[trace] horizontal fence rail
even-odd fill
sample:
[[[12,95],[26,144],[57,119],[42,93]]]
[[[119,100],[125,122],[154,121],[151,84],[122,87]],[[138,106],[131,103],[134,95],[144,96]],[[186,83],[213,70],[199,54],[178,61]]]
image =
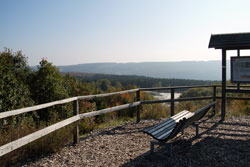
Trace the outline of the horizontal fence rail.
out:
[[[79,115],[80,117],[80,119],[91,117],[104,114],[111,112],[120,110],[129,108],[137,106],[141,104],[141,102],[133,102],[133,103],[121,105],[114,107],[104,109],[96,111],[85,113]]]
[[[50,107],[55,105],[68,103],[73,101],[77,100],[77,97],[72,97],[74,98],[70,98],[56,101],[48,103],[43,104],[30,107],[28,107],[20,109],[4,112],[0,113],[0,119],[5,118],[10,116],[14,116],[25,113],[32,111],[35,111],[41,109]]]
[[[86,99],[97,98],[110,96],[114,95],[118,95],[126,93],[131,93],[141,90],[139,89],[131,89],[133,90],[129,90],[117,92],[108,93],[95,95],[81,96],[76,97],[80,100]]]
[[[56,101],[43,104],[30,107],[28,107],[20,109],[4,112],[0,113],[0,119],[5,118],[10,116],[14,116],[25,113],[32,111],[36,111],[37,110],[47,108],[56,105],[60,104],[64,104],[75,101],[76,100],[90,99],[100,97],[105,97],[113,95],[117,95],[127,93],[135,92],[139,90],[140,89],[133,89],[131,90],[123,91],[110,93],[94,95],[82,96],[74,97],[66,99]]]
[[[10,152],[23,146],[36,140],[57,130],[70,124],[75,122],[80,119],[79,115],[77,115],[72,117],[57,123],[43,129],[33,133],[21,138],[7,144],[0,147],[0,157]]]
[[[197,97],[183,98],[174,99],[174,102],[188,101],[203,100],[207,100],[215,98],[213,97],[208,96],[206,97]],[[171,102],[171,99],[168,99],[164,100],[160,100],[146,101],[142,101],[141,104],[151,104],[160,103],[164,103]]]
[[[107,113],[133,107],[140,105],[140,102],[136,102],[128,104],[127,104],[114,107],[108,108],[101,110],[91,112],[87,113],[80,114],[69,118],[62,121],[54,124],[50,126],[38,131],[26,136],[9,143],[0,147],[0,157],[8,153],[25,145],[34,141],[59,129],[75,122],[84,118],[95,116]]]
[[[6,118],[11,116],[15,116],[21,114],[46,108],[51,107],[57,105],[69,103],[73,102],[74,116],[37,131],[33,133],[1,146],[0,147],[0,157],[23,146],[32,142],[59,129],[76,122],[76,126],[74,130],[74,143],[79,143],[79,128],[78,121],[85,118],[91,117],[125,109],[136,107],[137,112],[136,117],[137,115],[137,122],[141,121],[140,120],[140,115],[141,105],[147,104],[162,103],[170,103],[171,116],[174,114],[174,103],[183,101],[206,100],[211,100],[216,101],[216,99],[220,99],[222,98],[216,95],[216,91],[217,87],[221,87],[221,85],[198,85],[194,86],[184,86],[168,87],[146,88],[141,88],[116,92],[101,94],[93,95],[79,96],[47,103],[25,108],[8,111],[0,113],[0,119]],[[136,93],[136,102],[121,105],[103,109],[102,110],[94,111],[86,113],[79,114],[79,101],[81,100],[97,98],[106,97],[116,95],[124,94],[125,93]],[[175,99],[174,94],[176,89],[188,89],[190,88],[213,88],[213,96],[199,97],[195,97],[181,98]],[[162,90],[171,90],[171,99],[161,100],[145,101],[141,101],[140,96],[140,91],[158,91]],[[227,97],[228,100],[250,100],[250,98],[246,97]],[[227,86],[233,88],[237,88],[237,86]],[[241,86],[246,88],[250,88],[250,86]]]
[[[166,87],[162,87],[148,88],[140,88],[140,90],[144,91],[148,91],[161,90],[176,89],[183,89],[194,88],[209,87],[213,87],[213,85],[198,85],[194,86],[180,86]],[[220,85],[215,85],[218,86]]]

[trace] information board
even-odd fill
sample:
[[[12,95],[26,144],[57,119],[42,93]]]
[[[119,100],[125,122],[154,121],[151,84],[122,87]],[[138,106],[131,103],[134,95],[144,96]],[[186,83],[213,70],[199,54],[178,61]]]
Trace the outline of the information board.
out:
[[[250,83],[250,56],[246,56],[242,57],[231,57],[231,82],[234,83]]]

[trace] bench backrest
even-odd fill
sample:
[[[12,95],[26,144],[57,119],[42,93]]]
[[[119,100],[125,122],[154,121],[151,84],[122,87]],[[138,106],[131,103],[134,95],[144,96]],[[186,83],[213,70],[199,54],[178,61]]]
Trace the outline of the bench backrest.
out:
[[[144,132],[149,133],[151,133],[157,130],[166,126],[167,125],[168,125],[173,122],[176,124],[177,121],[178,123],[179,119],[180,119],[188,113],[190,112],[185,110],[167,119],[162,122],[157,124],[157,126],[154,125],[148,128],[144,129]]]
[[[194,112],[194,115],[188,118],[185,118],[178,123],[175,128],[169,136],[168,139],[170,139],[174,137],[180,132],[182,131],[187,127],[192,124],[196,121],[200,120],[201,118],[205,116],[205,115],[209,110],[212,107],[216,105],[216,101],[214,102],[213,102],[205,106]]]
[[[172,132],[177,123],[182,119],[187,116],[191,114],[193,115],[193,113],[191,113],[188,111],[185,110],[175,115],[156,125],[154,125],[150,127],[143,130],[143,132],[148,134],[152,136],[154,138],[158,140],[163,140],[169,136]]]

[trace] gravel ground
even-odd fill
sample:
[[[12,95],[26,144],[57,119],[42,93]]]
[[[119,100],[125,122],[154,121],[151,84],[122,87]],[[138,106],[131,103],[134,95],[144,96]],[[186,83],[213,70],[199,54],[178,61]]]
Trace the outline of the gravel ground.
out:
[[[115,127],[111,127],[100,130],[96,130],[87,136],[81,139],[80,143],[75,146],[70,145],[63,148],[57,153],[40,157],[37,160],[29,161],[23,164],[18,164],[16,165],[26,167],[30,166],[35,167],[50,167],[91,166],[99,167],[108,166],[119,166],[126,167],[130,166],[137,167],[149,167],[153,166],[157,167],[166,166],[193,166],[197,167],[204,166],[241,166],[250,166],[250,122],[249,124],[250,117],[232,117],[220,124],[218,118],[213,118],[201,123],[200,126],[200,137],[195,139],[195,129],[191,126],[185,130],[184,135],[178,135],[173,141],[173,157],[167,157],[167,149],[163,147],[156,147],[154,156],[150,155],[150,141],[153,140],[151,136],[145,134],[141,131],[145,128],[152,125],[162,120],[144,120],[137,124],[132,122],[128,122],[123,125]]]

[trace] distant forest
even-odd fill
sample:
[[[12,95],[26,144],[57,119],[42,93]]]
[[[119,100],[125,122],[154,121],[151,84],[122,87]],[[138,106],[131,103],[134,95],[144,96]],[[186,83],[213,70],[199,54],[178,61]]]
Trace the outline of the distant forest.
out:
[[[215,81],[204,80],[200,80],[180,79],[170,79],[154,78],[142,76],[130,75],[121,75],[101,74],[81,73],[70,73],[70,75],[82,81],[90,83],[91,82],[96,82],[102,80],[106,80],[108,83],[109,81],[112,86],[116,86],[120,84],[121,84],[122,87],[134,86],[142,88],[158,87],[177,86],[201,85],[207,85],[219,83]],[[67,73],[62,73],[65,74]]]
[[[171,62],[152,62],[130,63],[96,63],[82,64],[63,66],[57,66],[60,72],[85,73],[102,74],[123,75],[130,75],[143,76],[155,78],[173,78],[180,79],[203,80],[217,80],[217,81],[221,80],[221,61],[217,61],[193,61]],[[230,71],[229,66],[227,66],[227,79],[229,79]],[[229,59],[226,64],[230,64]]]

